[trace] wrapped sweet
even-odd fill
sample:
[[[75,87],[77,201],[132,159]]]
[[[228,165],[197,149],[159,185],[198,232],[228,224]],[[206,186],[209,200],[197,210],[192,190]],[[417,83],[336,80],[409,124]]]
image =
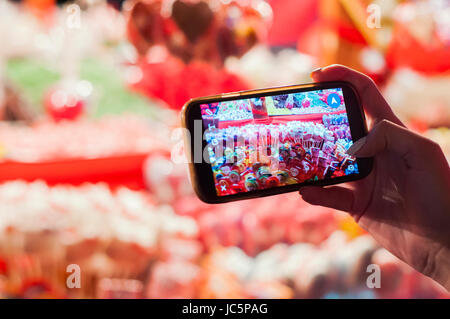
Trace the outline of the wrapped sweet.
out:
[[[322,149],[325,153],[329,154],[333,154],[336,148],[335,144],[331,142],[328,141],[324,143]]]
[[[246,178],[245,183],[245,187],[246,191],[253,191],[258,189],[258,187],[259,187],[255,177],[249,176],[251,177]]]
[[[306,98],[302,100],[301,104],[302,108],[309,108],[311,104],[311,100],[307,97]]]

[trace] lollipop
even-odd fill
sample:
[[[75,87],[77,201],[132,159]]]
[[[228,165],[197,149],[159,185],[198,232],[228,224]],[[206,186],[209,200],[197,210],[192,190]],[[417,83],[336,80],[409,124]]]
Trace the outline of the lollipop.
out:
[[[303,108],[309,108],[311,104],[311,101],[307,96],[302,102],[301,104]]]
[[[271,187],[275,187],[279,186],[280,182],[279,178],[276,176],[270,176],[272,177],[268,177],[265,182],[266,187],[271,188]]]
[[[234,183],[238,183],[240,179],[240,174],[236,171],[234,170],[230,172],[229,176],[230,182],[234,184]]]
[[[217,184],[217,189],[219,194],[222,195],[228,195],[231,188],[230,189],[231,184],[229,179],[227,178],[222,178]]]
[[[230,167],[228,166],[223,166],[222,165],[221,170],[224,175],[229,175],[231,171]]]
[[[293,168],[290,168],[289,172],[292,177],[297,177],[299,174],[299,169],[295,167],[291,167]]]
[[[283,170],[280,170],[276,172],[276,176],[277,176],[280,182],[281,183],[285,183],[287,180],[289,176],[289,173],[288,172]]]
[[[290,110],[294,107],[294,102],[293,95],[289,95],[285,103],[285,107]]]
[[[233,184],[231,187],[232,191],[236,193],[244,192],[245,190],[245,184],[240,182],[240,183]]]
[[[257,171],[256,175],[257,177],[258,178],[267,177],[271,175],[269,168],[266,166],[261,166]]]
[[[247,191],[251,191],[259,189],[258,188],[258,184],[254,175],[252,174],[248,174],[245,179],[245,188]]]

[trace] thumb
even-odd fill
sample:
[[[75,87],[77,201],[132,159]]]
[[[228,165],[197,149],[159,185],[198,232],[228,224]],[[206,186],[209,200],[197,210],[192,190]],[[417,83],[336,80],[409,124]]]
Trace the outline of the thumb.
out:
[[[372,157],[383,152],[387,152],[395,154],[405,160],[410,167],[422,167],[427,161],[426,154],[440,148],[437,144],[403,127],[386,120],[382,120],[374,126],[372,130],[364,137],[355,142],[347,151],[349,155],[357,157]]]

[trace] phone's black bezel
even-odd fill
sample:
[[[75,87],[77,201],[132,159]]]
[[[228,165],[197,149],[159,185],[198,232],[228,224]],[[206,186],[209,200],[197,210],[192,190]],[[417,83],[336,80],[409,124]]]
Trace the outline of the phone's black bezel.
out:
[[[269,90],[247,91],[232,93],[224,95],[192,100],[185,105],[183,117],[184,127],[189,130],[190,139],[186,148],[189,148],[188,157],[190,163],[191,179],[196,193],[201,200],[207,203],[221,203],[233,201],[267,196],[299,190],[301,186],[309,185],[324,186],[353,181],[366,177],[370,173],[373,163],[373,158],[357,158],[357,161],[359,173],[328,179],[283,186],[272,188],[222,196],[217,196],[211,165],[203,160],[201,163],[194,163],[194,157],[190,147],[194,145],[194,120],[202,120],[200,105],[201,104],[260,97],[317,90],[336,88],[342,88],[352,139],[355,141],[367,135],[367,126],[363,109],[358,94],[351,84],[343,81],[331,82],[313,83],[298,87],[282,87]],[[202,137],[202,150],[203,151],[207,145],[206,141]],[[202,125],[202,136],[205,130],[203,123]]]

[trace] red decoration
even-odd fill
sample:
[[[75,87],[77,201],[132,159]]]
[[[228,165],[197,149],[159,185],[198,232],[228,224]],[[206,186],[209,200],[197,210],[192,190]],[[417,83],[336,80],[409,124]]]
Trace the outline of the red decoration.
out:
[[[133,85],[134,88],[152,98],[157,98],[163,100],[170,108],[179,109],[191,98],[225,92],[237,91],[249,89],[249,85],[237,75],[230,73],[223,69],[219,69],[205,62],[195,61],[185,65],[180,59],[172,57],[166,61],[159,63],[150,63],[144,62],[139,65],[143,72],[143,77],[141,81]]]
[[[44,105],[47,112],[55,121],[66,120],[73,120],[79,117],[83,113],[85,106],[85,101],[80,98],[76,95],[64,89],[56,88],[57,89],[52,89],[45,95]]]
[[[433,34],[430,40],[431,43],[423,43],[413,36],[406,26],[399,23],[394,29],[390,44],[386,54],[386,59],[389,66],[392,69],[405,67],[414,69],[414,70],[428,74],[439,74],[450,71],[450,46],[446,44],[435,34]]]

